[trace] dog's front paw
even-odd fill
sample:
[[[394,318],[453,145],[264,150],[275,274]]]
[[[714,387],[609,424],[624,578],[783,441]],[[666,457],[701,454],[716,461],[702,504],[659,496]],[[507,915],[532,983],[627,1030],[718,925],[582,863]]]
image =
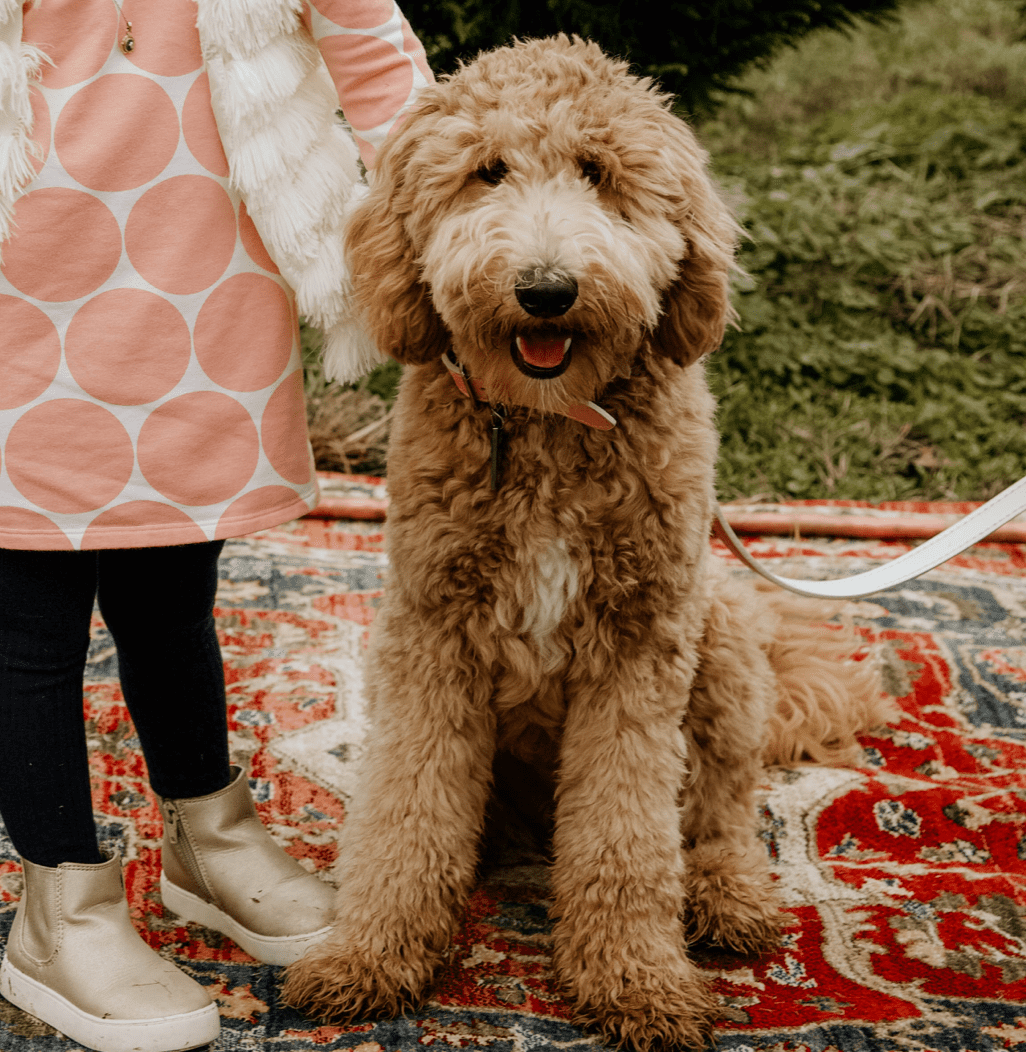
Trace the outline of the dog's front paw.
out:
[[[414,1008],[422,1001],[424,992],[438,963],[438,955],[426,954],[419,959],[415,956],[363,955],[335,946],[328,942],[314,947],[300,960],[287,968],[282,991],[282,1001],[309,1016],[332,1024],[342,1024],[365,1018],[393,1017]]]
[[[789,916],[781,911],[775,889],[767,873],[692,864],[685,882],[685,931],[689,942],[710,942],[744,954],[756,954],[779,947],[782,930]]]
[[[660,982],[649,976],[645,980],[625,983],[619,993],[607,999],[577,1000],[575,1022],[597,1029],[609,1043],[634,1052],[669,1052],[704,1049],[711,1044],[713,1025],[719,1013],[719,1006],[705,984],[697,978],[682,978],[677,982]]]

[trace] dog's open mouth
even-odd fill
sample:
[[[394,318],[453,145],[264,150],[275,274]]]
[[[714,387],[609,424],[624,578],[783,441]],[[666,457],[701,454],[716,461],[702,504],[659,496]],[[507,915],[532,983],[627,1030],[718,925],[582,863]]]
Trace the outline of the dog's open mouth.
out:
[[[571,360],[571,337],[561,336],[543,337],[534,335],[527,337],[516,335],[511,343],[511,356],[516,367],[526,375],[535,378],[544,379],[557,377],[565,371]]]

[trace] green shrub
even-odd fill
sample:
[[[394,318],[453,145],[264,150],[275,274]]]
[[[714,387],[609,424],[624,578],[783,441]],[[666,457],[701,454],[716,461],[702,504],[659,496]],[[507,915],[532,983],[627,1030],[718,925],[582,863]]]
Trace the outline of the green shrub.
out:
[[[713,106],[716,91],[730,90],[736,78],[752,64],[764,64],[775,54],[817,28],[850,28],[857,18],[884,21],[896,6],[899,0],[780,0],[770,3],[747,0],[709,0],[701,4],[686,0],[666,0],[656,9],[644,4],[625,4],[620,0],[552,0],[531,4],[514,2],[498,4],[485,0],[404,0],[402,8],[424,43],[433,68],[439,72],[452,72],[460,60],[468,60],[481,50],[509,43],[514,37],[538,37],[563,32],[597,40],[609,53],[629,59],[640,72],[658,79],[666,89],[677,95],[688,112],[706,112]]]

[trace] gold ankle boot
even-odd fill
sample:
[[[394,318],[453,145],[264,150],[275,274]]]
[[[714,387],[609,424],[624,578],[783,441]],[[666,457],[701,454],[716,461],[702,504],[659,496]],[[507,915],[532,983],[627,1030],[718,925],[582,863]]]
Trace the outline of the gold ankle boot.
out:
[[[233,781],[224,789],[211,795],[186,799],[159,799],[165,825],[162,849],[161,889],[165,905],[185,919],[226,934],[253,957],[264,963],[287,966],[302,957],[306,950],[329,933],[335,892],[279,847],[259,820],[244,772],[233,767]]]
[[[176,1052],[205,1045],[218,1038],[220,1016],[203,987],[147,947],[132,925],[124,891],[120,860],[116,855],[100,865],[65,863],[53,869],[24,861],[24,888],[0,968],[0,992],[6,999],[86,1047],[101,1052]]]

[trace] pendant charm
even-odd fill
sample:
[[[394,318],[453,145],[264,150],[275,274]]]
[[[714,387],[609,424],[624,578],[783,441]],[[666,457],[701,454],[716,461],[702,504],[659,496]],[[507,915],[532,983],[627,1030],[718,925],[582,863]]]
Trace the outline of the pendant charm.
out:
[[[120,41],[120,47],[123,53],[127,54],[133,51],[135,47],[135,42],[131,33],[132,23],[126,20],[126,27],[128,31]]]

